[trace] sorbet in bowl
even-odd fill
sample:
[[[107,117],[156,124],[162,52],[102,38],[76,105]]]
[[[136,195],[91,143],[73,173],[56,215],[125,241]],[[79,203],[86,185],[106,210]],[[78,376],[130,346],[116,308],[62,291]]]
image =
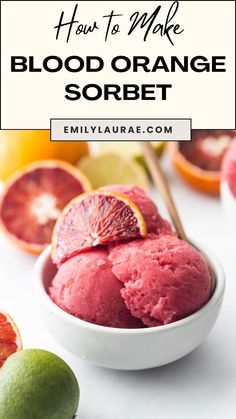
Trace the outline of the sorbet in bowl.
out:
[[[219,263],[207,250],[195,243],[191,244],[177,238],[171,229],[170,225],[159,213],[154,203],[143,190],[133,185],[126,186],[111,185],[110,189],[123,194],[134,202],[148,225],[147,234],[142,237],[113,241],[78,252],[56,266],[52,261],[49,248],[40,256],[35,269],[37,292],[40,297],[41,312],[48,329],[63,346],[81,358],[100,366],[121,369],[140,369],[154,367],[171,362],[187,354],[200,344],[209,332],[215,321],[222,301],[224,290],[224,276]],[[99,207],[98,211],[104,210]]]

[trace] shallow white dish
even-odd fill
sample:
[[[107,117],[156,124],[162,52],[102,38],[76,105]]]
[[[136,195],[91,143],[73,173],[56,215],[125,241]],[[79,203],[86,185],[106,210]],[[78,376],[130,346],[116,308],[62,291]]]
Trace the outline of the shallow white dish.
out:
[[[109,368],[127,370],[136,370],[156,367],[170,363],[186,355],[195,349],[206,337],[216,321],[221,305],[224,293],[225,283],[224,274],[221,264],[216,257],[203,246],[193,241],[193,245],[200,249],[206,256],[211,267],[215,280],[214,288],[211,298],[205,306],[194,314],[176,322],[163,326],[140,329],[120,329],[95,325],[79,319],[65,312],[52,302],[47,293],[48,287],[56,271],[55,266],[51,263],[49,246],[39,257],[35,267],[34,277],[37,300],[40,305],[40,309],[43,320],[47,328],[54,337],[62,346],[75,355],[98,366]]]

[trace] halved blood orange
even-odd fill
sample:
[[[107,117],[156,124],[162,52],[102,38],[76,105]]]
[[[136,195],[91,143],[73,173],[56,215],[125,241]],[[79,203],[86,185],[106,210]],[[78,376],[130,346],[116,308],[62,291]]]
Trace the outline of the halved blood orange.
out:
[[[124,196],[116,193],[105,191],[94,191],[92,192],[83,194],[71,201],[62,213],[57,222],[54,229],[52,243],[52,256],[53,262],[59,265],[74,255],[98,245],[105,245],[112,242],[138,238],[146,236],[147,230],[144,219],[139,209],[131,200]]]
[[[220,181],[221,177],[221,164],[225,151],[235,135],[235,131],[225,130],[192,130],[192,142],[183,142],[179,141],[169,143],[169,150],[172,161],[176,169],[185,180],[193,187],[203,192],[213,195],[219,194]]]
[[[22,349],[22,343],[20,335],[18,330],[14,322],[9,315],[6,314],[2,312],[0,312],[0,369],[4,363],[9,356],[14,353]]]
[[[35,253],[40,253],[51,241],[52,232],[56,221],[61,212],[71,199],[80,194],[91,189],[89,183],[84,175],[79,170],[68,163],[56,161],[45,160],[30,164],[10,178],[1,197],[0,212],[0,221],[4,232],[19,246],[28,251]]]

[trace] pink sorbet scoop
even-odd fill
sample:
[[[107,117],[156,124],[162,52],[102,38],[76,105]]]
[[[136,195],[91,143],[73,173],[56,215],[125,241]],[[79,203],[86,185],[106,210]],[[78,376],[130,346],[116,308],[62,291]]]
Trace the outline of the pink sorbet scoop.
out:
[[[120,291],[123,285],[114,275],[111,268],[111,263],[108,259],[108,251],[102,248],[97,248],[78,255],[70,259],[61,265],[49,289],[49,294],[52,300],[61,308],[71,314],[83,320],[100,325],[121,328],[134,328],[145,327],[139,319],[133,317],[127,308],[123,299],[121,296]]]
[[[125,301],[127,307],[135,317],[139,318],[148,326],[154,326],[163,325],[183,318],[193,313],[202,307],[209,300],[211,289],[211,276],[206,262],[200,253],[189,244],[170,235],[158,237],[153,236],[143,240],[137,240],[127,243],[123,243],[115,246],[111,249],[109,257],[112,263],[112,270],[115,275],[124,285],[121,294]]]

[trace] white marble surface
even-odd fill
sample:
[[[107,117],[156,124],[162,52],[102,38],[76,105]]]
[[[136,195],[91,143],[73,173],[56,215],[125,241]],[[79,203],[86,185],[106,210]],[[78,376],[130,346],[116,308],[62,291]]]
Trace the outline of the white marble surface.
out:
[[[227,281],[226,294],[222,310],[216,325],[206,341],[194,352],[176,363],[156,369],[138,372],[126,372],[102,369],[86,364],[62,349],[51,337],[44,328],[37,313],[37,304],[32,292],[32,274],[35,257],[23,253],[8,242],[4,237],[0,236],[0,307],[12,315],[20,328],[25,348],[32,347],[48,349],[63,357],[70,365],[77,375],[81,389],[81,400],[78,415],[78,419],[154,419],[158,418],[169,419],[234,419],[236,409],[236,334],[235,330],[236,310],[235,300],[236,292],[236,269],[234,265],[236,258],[236,231],[226,231],[219,199],[204,196],[195,192],[181,182],[178,177],[170,167],[169,162],[164,162],[187,233],[207,245],[221,260],[225,268]],[[158,194],[152,194],[164,214],[165,209]]]

